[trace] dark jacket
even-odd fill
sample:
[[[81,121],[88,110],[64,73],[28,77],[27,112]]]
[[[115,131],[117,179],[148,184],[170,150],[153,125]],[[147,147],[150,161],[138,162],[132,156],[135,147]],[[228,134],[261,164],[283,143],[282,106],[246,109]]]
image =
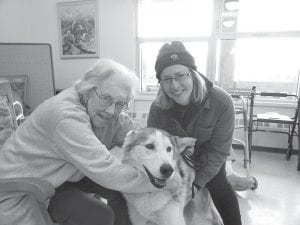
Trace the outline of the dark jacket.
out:
[[[234,130],[235,114],[233,102],[230,95],[225,91],[206,80],[208,90],[205,100],[201,103],[192,104],[187,107],[181,107],[178,105],[166,110],[161,108],[154,101],[151,106],[147,123],[148,127],[155,127],[166,131],[173,135],[184,137],[191,137],[196,138],[201,145],[200,151],[196,153],[196,162],[195,162],[199,169],[196,170],[196,176],[195,183],[202,187],[216,175],[226,160],[226,158],[230,153],[231,144]]]

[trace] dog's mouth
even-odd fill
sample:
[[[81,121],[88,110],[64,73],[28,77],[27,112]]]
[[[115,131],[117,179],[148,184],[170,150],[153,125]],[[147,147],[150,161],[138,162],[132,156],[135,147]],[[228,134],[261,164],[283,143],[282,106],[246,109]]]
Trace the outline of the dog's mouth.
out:
[[[151,183],[157,188],[161,189],[165,187],[166,185],[166,183],[167,179],[163,178],[158,178],[152,175],[150,171],[144,166],[143,166],[149,178]]]

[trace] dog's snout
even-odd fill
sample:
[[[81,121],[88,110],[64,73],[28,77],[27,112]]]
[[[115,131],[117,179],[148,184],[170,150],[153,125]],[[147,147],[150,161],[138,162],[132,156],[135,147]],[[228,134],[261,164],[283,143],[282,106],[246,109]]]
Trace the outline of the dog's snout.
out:
[[[168,178],[172,175],[174,171],[173,167],[169,164],[164,164],[160,167],[160,171],[162,175],[166,178]]]

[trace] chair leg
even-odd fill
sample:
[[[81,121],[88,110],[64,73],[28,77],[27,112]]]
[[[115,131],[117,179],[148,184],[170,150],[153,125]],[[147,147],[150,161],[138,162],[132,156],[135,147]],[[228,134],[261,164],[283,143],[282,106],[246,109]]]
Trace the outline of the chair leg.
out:
[[[300,147],[298,150],[298,158],[297,171],[300,171]],[[300,141],[300,140],[299,139],[299,141]],[[299,143],[299,145],[300,145],[300,144]]]
[[[247,112],[245,109],[243,112],[244,134],[245,146],[244,168],[248,169],[247,170],[247,174],[250,174],[249,165],[250,167],[250,150],[248,136],[248,123]]]
[[[286,152],[286,160],[290,160],[291,155],[293,150],[293,143],[292,145],[293,139],[293,132],[292,134],[288,134],[288,148]]]
[[[249,164],[251,164],[252,156],[252,134],[253,136],[252,131],[252,124],[249,123],[248,134],[248,142],[249,158]]]
[[[286,154],[286,160],[290,160],[291,155],[293,148],[293,146],[289,144],[288,147]]]
[[[298,124],[297,122],[298,133],[296,134],[298,138],[298,152],[297,150],[298,154],[298,158],[297,171],[300,171],[300,125],[298,121]],[[297,117],[299,122],[299,113],[299,112],[298,111]],[[298,107],[299,109],[300,100],[298,100]]]
[[[299,153],[298,158],[298,162],[297,171],[300,171],[300,150],[298,150],[298,155]]]

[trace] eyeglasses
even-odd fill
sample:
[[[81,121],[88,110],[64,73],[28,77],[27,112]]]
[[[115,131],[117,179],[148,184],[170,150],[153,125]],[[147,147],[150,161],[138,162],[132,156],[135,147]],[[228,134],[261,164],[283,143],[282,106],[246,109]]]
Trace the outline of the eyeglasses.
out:
[[[96,92],[95,88],[94,90],[96,94],[99,99],[99,103],[103,106],[108,107],[112,105],[113,104],[115,104],[115,110],[119,112],[123,110],[128,108],[128,104],[125,100],[124,102],[122,101],[115,101],[111,96],[107,95],[100,95]]]
[[[171,85],[173,79],[178,82],[181,83],[183,82],[190,76],[191,72],[187,72],[189,73],[181,73],[177,74],[172,77],[168,77],[160,80],[160,83],[165,86]]]

